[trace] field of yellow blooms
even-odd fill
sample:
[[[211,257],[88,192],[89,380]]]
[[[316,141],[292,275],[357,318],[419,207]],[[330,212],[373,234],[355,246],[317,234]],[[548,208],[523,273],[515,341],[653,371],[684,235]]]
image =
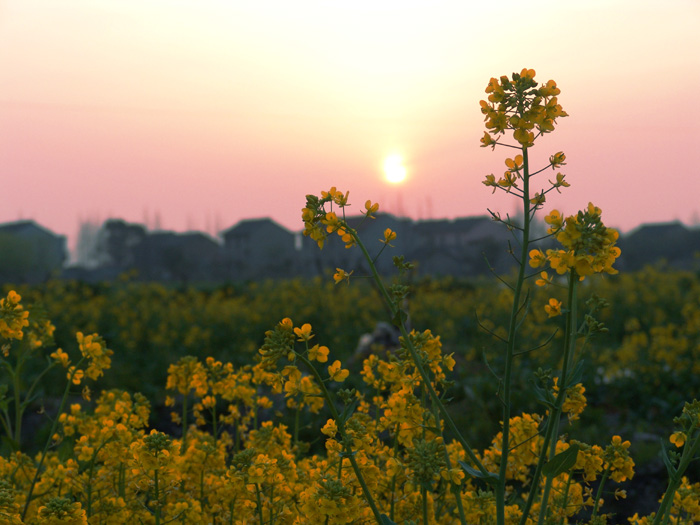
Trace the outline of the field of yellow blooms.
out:
[[[493,506],[485,482],[468,480],[457,466],[466,457],[458,444],[443,445],[430,430],[415,395],[416,373],[407,357],[380,349],[361,364],[352,379],[335,359],[350,360],[356,342],[382,314],[369,288],[326,285],[319,281],[289,281],[210,291],[168,289],[158,284],[124,283],[99,287],[56,281],[44,287],[26,288],[22,303],[11,291],[3,301],[2,335],[7,362],[23,350],[38,362],[53,354],[53,375],[77,357],[88,336],[61,339],[58,350],[53,342],[81,326],[111,334],[112,356],[98,338],[103,364],[86,368],[86,375],[100,376],[96,383],[73,380],[71,401],[59,418],[46,458],[39,468],[37,448],[51,425],[56,406],[43,406],[53,381],[40,385],[26,401],[27,413],[44,412],[29,434],[18,435],[16,444],[4,438],[1,468],[0,511],[8,523],[19,523],[26,506],[27,523],[50,523],[40,512],[75,516],[76,523],[124,523],[288,523],[359,523],[372,518],[350,464],[317,384],[326,380],[339,387],[353,385],[361,394],[343,393],[355,411],[347,423],[352,449],[374,493],[382,495],[377,503],[396,523],[421,515],[421,486],[430,487],[428,502],[436,511],[431,523],[459,523],[454,494],[448,482],[451,476],[462,485],[461,499],[467,523],[487,523]],[[683,407],[677,399],[671,413],[657,408],[675,395],[698,391],[697,366],[700,350],[700,280],[697,275],[649,268],[639,273],[594,282],[590,291],[614,303],[617,316],[599,315],[609,328],[589,350],[585,394],[571,399],[569,416],[581,418],[586,396],[597,414],[612,409],[625,416],[619,427],[629,435],[650,422],[648,411],[657,411],[651,431],[659,433]],[[424,329],[413,335],[428,355],[440,381],[454,380],[443,388],[462,405],[469,402],[460,391],[480,387],[485,395],[491,382],[470,383],[463,368],[483,368],[483,352],[490,358],[487,339],[477,325],[477,316],[505,320],[507,314],[501,291],[486,283],[445,280],[417,282],[411,306],[415,326],[436,326],[440,339]],[[604,499],[620,498],[634,471],[625,440],[582,447],[568,482],[567,509],[558,513],[577,515],[603,471],[614,464]],[[542,416],[533,411],[513,417],[512,426],[518,442],[509,476],[518,487],[525,487],[540,440],[537,429]],[[265,316],[267,309],[281,303],[294,312],[338,329],[347,340],[344,345],[304,323],[281,322],[264,341],[238,332]],[[264,347],[275,336],[285,340],[285,349],[307,347],[321,378],[290,367],[271,372],[262,361],[255,363],[255,345]],[[117,389],[108,378],[116,370],[150,392],[161,391],[177,428],[152,411],[151,402],[136,389]],[[498,464],[497,436],[478,453],[487,464]],[[487,417],[493,406],[486,403],[461,415],[464,420]],[[4,388],[3,419],[12,422],[14,400]],[[338,310],[331,312],[313,299],[336,294]],[[101,390],[106,382],[110,387],[89,401],[80,396],[84,388]],[[241,351],[217,346],[211,341],[238,341]],[[685,491],[697,502],[700,486],[688,484]],[[39,471],[30,505],[26,505],[29,487]],[[149,375],[157,367],[164,372],[160,384]],[[29,298],[41,315],[20,306]],[[481,421],[474,424],[482,432],[492,425]],[[590,418],[586,423],[602,429],[603,423]],[[524,399],[521,408],[533,408],[533,400]],[[141,370],[149,355],[154,366]],[[196,328],[201,337],[185,337]],[[357,319],[343,328],[342,319]],[[60,319],[55,330],[49,318]],[[615,400],[603,398],[612,389]],[[169,435],[152,428],[170,428]],[[686,502],[687,512],[699,510]]]
[[[566,114],[558,102],[559,89],[553,79],[540,86],[532,69],[490,80],[481,107],[487,128],[481,146],[516,148],[503,176],[486,175],[483,185],[512,195],[524,209],[521,224],[492,212],[493,218],[513,234],[517,271],[491,280],[415,280],[412,263],[392,251],[396,233],[387,228],[381,239],[362,239],[344,218],[350,195],[334,188],[307,197],[302,212],[304,233],[320,245],[337,241],[362,252],[371,271],[362,277],[352,269],[329,269],[328,279],[279,281],[205,289],[168,287],[128,280],[100,285],[55,281],[39,287],[8,287],[0,297],[0,523],[15,524],[420,524],[688,524],[700,522],[700,400],[700,274],[653,268],[621,276],[615,268],[618,232],[602,223],[602,210],[591,203],[571,216],[554,209],[545,216],[548,245],[531,238],[530,225],[551,193],[570,186],[560,171],[541,192],[530,192],[531,177],[566,164],[564,152],[554,153],[540,170],[531,168],[530,148]],[[358,340],[383,320],[394,327],[394,337],[358,352]],[[393,256],[395,279],[381,279],[374,264],[380,256]],[[362,220],[372,220],[380,205],[367,200]]]

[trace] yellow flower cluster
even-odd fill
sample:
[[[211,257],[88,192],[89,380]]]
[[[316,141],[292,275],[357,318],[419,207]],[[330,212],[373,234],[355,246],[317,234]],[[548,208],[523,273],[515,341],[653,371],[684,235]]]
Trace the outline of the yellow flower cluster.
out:
[[[343,193],[334,186],[328,191],[322,191],[320,200],[316,195],[307,195],[307,204],[302,210],[302,218],[304,226],[303,234],[318,242],[319,248],[323,248],[324,242],[328,235],[335,232],[341,237],[347,248],[352,247],[355,243],[354,230],[348,227],[344,220],[339,218],[332,208],[334,204],[342,210],[348,203],[349,192]],[[374,205],[368,200],[367,205],[366,216],[373,218],[372,214],[378,210],[378,205]],[[328,202],[332,209],[326,212],[325,207]]]
[[[498,79],[492,77],[485,90],[488,95],[488,101],[480,101],[481,111],[484,115],[487,131],[481,141],[483,147],[496,145],[499,136],[507,130],[512,130],[514,139],[523,147],[531,147],[536,139],[535,132],[539,135],[553,131],[557,118],[569,116],[557,101],[560,90],[552,79],[540,87],[534,79],[536,74],[534,70],[525,68],[519,73],[513,73],[510,79],[506,76],[502,76]]]
[[[567,415],[570,422],[577,420],[587,405],[587,400],[584,394],[586,388],[580,383],[578,383],[566,389],[566,395],[562,407],[562,413]],[[553,392],[555,396],[559,393],[558,378],[554,378]]]
[[[631,444],[630,441],[622,441],[621,437],[616,435],[612,439],[611,444],[606,447],[603,454],[604,468],[611,472],[611,478],[617,482],[621,482],[630,479],[634,476],[634,461],[630,456],[628,450]]]
[[[337,234],[345,244],[345,248],[351,248],[357,244],[357,231],[348,225],[344,215],[344,208],[348,206],[349,192],[343,193],[334,187],[327,191],[322,191],[320,197],[313,195],[306,195],[306,205],[302,210],[302,218],[304,225],[303,235],[307,236],[317,242],[318,246],[322,249],[328,236],[333,233]],[[379,209],[379,205],[367,199],[363,213],[365,219],[375,219],[374,215]],[[384,233],[384,239],[379,239],[385,244],[389,245],[389,242],[396,238],[396,233],[388,229]],[[334,277],[337,282],[347,279],[350,275],[339,269]],[[342,212],[343,217],[338,217],[337,213],[332,209],[335,204]],[[331,209],[326,210],[327,203]]]
[[[20,304],[21,296],[11,289],[6,298],[0,299],[0,337],[7,339],[22,339],[24,335],[23,328],[29,327],[29,312]]]
[[[95,334],[85,336],[79,331],[76,336],[81,354],[88,359],[88,366],[85,372],[88,377],[95,380],[103,375],[103,371],[110,368],[111,364],[111,358],[113,351],[106,348],[105,342],[99,335]]]
[[[619,235],[615,229],[605,227],[601,220],[601,210],[590,202],[586,209],[566,218],[556,209],[544,218],[549,227],[548,233],[555,236],[564,249],[547,249],[546,253],[539,249],[534,249],[529,252],[529,265],[533,268],[541,268],[547,265],[559,275],[569,273],[581,280],[596,273],[616,274],[618,272],[613,267],[615,260],[620,256],[621,250],[615,245]],[[550,298],[544,309],[550,318],[562,315],[562,303],[554,298]],[[545,286],[553,282],[547,271],[542,271],[536,281],[537,286]]]

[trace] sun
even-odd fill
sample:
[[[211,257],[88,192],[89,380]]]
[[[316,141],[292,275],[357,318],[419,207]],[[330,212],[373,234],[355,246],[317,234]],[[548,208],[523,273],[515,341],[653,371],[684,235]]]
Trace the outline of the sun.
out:
[[[386,157],[383,164],[383,169],[386,180],[393,184],[398,184],[403,182],[406,178],[406,169],[403,163],[403,158],[397,154],[393,154]]]

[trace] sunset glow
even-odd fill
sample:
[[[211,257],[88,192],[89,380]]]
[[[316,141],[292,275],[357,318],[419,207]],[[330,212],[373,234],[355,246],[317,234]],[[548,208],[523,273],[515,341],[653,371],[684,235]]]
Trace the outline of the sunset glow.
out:
[[[700,105],[691,103],[700,89],[700,57],[697,34],[700,6],[695,0],[559,2],[540,0],[528,4],[507,0],[487,9],[471,2],[272,1],[267,2],[71,0],[7,0],[0,9],[0,171],[5,189],[0,193],[0,223],[27,217],[74,239],[80,221],[119,217],[127,220],[175,230],[197,229],[214,234],[244,218],[269,216],[293,231],[302,229],[297,212],[306,195],[334,185],[345,188],[359,202],[392,198],[385,181],[402,179],[402,211],[411,216],[452,217],[484,214],[490,191],[480,183],[486,174],[500,171],[507,151],[478,147],[484,126],[478,103],[490,78],[533,67],[540,83],[554,78],[561,89],[560,103],[569,114],[556,132],[533,148],[531,162],[541,165],[557,150],[567,154],[566,176],[572,187],[546,204],[571,212],[592,201],[604,209],[608,223],[627,231],[642,222],[680,220],[690,224],[698,217],[700,186],[694,153],[700,140]],[[410,160],[408,177],[397,166],[392,175],[379,173],[385,157],[398,143]],[[497,194],[488,207],[512,212],[510,199]],[[682,187],[668,182],[683,179]]]
[[[403,163],[403,158],[397,154],[393,154],[386,158],[383,165],[384,174],[387,181],[393,184],[401,184],[406,178],[406,169]]]

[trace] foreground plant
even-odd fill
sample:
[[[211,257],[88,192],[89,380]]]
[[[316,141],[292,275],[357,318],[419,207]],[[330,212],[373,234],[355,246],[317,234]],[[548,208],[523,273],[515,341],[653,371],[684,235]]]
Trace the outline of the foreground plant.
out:
[[[390,287],[385,286],[376,269],[375,260],[397,235],[391,230],[385,231],[382,250],[375,256],[371,256],[354,228],[350,227],[345,214],[349,195],[333,188],[319,196],[309,195],[302,216],[305,225],[304,234],[312,238],[322,248],[330,235],[337,234],[348,249],[357,246],[362,250],[376,285],[389,307],[393,321],[399,328],[407,353],[414,362],[419,377],[414,386],[425,393],[424,405],[427,412],[436,411],[435,427],[440,428],[443,422],[461,446],[469,462],[460,463],[467,475],[490,486],[493,491],[495,520],[499,525],[515,519],[522,524],[534,522],[541,524],[559,516],[563,519],[585,505],[593,506],[593,517],[598,514],[604,482],[610,477],[617,482],[632,478],[634,463],[626,452],[629,442],[622,443],[618,435],[602,456],[600,471],[585,470],[584,484],[590,483],[603,473],[597,494],[574,505],[565,495],[563,508],[555,495],[565,487],[565,494],[574,494],[571,475],[577,468],[584,444],[570,444],[559,436],[562,414],[574,420],[586,405],[581,382],[581,358],[583,346],[590,336],[605,328],[593,316],[601,304],[593,302],[591,310],[581,322],[577,308],[577,288],[580,281],[597,273],[617,274],[613,265],[621,251],[615,246],[619,233],[601,222],[601,210],[590,203],[586,209],[567,217],[555,209],[544,218],[550,228],[544,238],[531,240],[531,224],[546,202],[547,194],[570,186],[563,173],[558,172],[553,179],[535,186],[537,176],[550,168],[554,170],[566,164],[563,151],[550,155],[548,164],[537,170],[531,169],[530,150],[540,137],[554,130],[558,118],[568,116],[558,102],[559,89],[552,79],[540,87],[534,79],[535,70],[524,69],[510,77],[492,78],[487,87],[488,101],[480,101],[487,129],[481,141],[483,147],[503,146],[518,150],[518,154],[505,160],[507,169],[502,177],[486,176],[485,185],[512,195],[521,201],[522,223],[492,212],[494,220],[503,223],[512,233],[520,252],[515,254],[518,270],[514,283],[498,277],[512,292],[511,314],[505,337],[489,330],[503,345],[503,368],[494,372],[498,380],[498,393],[502,406],[502,424],[496,456],[480,458],[475,454],[451,418],[424,365],[424,358],[417,352],[405,325],[408,314],[404,306],[409,289],[399,281]],[[552,364],[558,368],[537,377],[535,383],[536,394],[548,411],[538,419],[534,434],[518,439],[511,428],[513,417],[512,392],[518,357],[549,344],[555,335],[533,348],[521,348],[518,334],[531,309],[531,295],[526,283],[531,279],[543,287],[559,285],[560,277],[565,277],[567,293],[563,302],[552,296],[543,307],[549,318],[566,317],[563,342]],[[524,500],[515,516],[506,503],[506,495],[513,491],[512,480],[519,476],[513,465],[523,458],[511,457],[528,441],[532,446],[521,481],[525,482]],[[354,271],[336,268],[335,282],[349,281]],[[533,248],[532,243],[556,239],[560,246],[546,249]],[[373,219],[379,205],[366,201],[364,219]],[[400,275],[412,267],[402,259],[394,257]],[[622,454],[625,459],[605,459],[607,454]],[[527,271],[529,267],[539,270],[531,275]],[[461,508],[460,519],[466,519]],[[429,522],[425,511],[423,521]]]

